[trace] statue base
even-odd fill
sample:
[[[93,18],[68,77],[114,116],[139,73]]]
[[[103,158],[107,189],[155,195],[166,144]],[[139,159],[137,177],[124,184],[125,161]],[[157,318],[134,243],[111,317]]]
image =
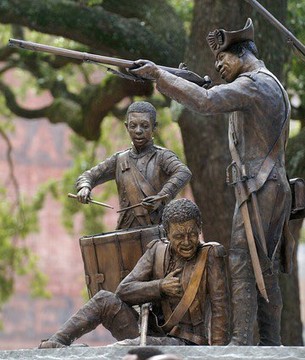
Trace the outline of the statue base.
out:
[[[208,360],[252,360],[271,359],[283,360],[292,359],[305,359],[305,347],[265,347],[247,346],[243,347],[237,346],[232,346],[228,347],[222,346],[164,346],[159,348],[165,353],[172,353],[181,357],[182,359],[193,360],[203,359]],[[58,349],[43,349],[45,350],[32,349],[12,350],[0,351],[0,359],[7,359],[11,360],[15,359],[30,360],[38,359],[43,360],[58,360],[63,359],[84,360],[101,359],[106,360],[121,359],[133,347],[127,346],[114,346],[92,347],[74,347]]]

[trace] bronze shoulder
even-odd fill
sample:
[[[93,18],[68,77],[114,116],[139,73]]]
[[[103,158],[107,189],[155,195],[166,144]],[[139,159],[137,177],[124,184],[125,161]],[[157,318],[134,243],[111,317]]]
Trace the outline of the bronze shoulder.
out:
[[[215,257],[225,257],[226,255],[226,251],[224,246],[217,242],[207,242],[202,245],[204,247],[211,247],[213,249],[213,253]]]
[[[152,249],[154,247],[158,247],[156,246],[163,244],[161,245],[165,245],[165,246],[169,244],[169,241],[166,239],[155,239],[151,241],[146,245],[147,249]]]

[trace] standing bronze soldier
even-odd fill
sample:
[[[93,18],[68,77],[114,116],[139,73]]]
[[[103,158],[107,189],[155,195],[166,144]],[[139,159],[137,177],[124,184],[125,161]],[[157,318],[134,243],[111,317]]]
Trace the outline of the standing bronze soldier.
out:
[[[140,259],[134,269],[124,279],[118,287],[115,294],[109,291],[101,290],[95,295],[52,336],[47,340],[42,341],[39,348],[52,348],[69,346],[73,341],[102,324],[119,340],[130,339],[138,337],[139,331],[137,320],[138,314],[131,306],[152,302],[152,318],[149,322],[147,344],[152,345],[216,345],[227,345],[229,329],[228,320],[228,299],[226,273],[224,258],[225,252],[223,246],[217,243],[200,243],[199,236],[201,229],[201,216],[199,208],[191,201],[186,199],[178,199],[170,202],[164,209],[162,222],[169,241],[154,240],[150,243],[146,252]],[[124,345],[139,344],[138,338],[134,343],[129,341]]]
[[[133,70],[136,75],[156,80],[159,91],[184,105],[190,109],[205,114],[230,113],[229,132],[230,149],[233,162],[228,169],[232,184],[235,186],[236,200],[229,257],[229,264],[232,280],[233,322],[233,334],[231,345],[253,345],[253,327],[256,317],[259,325],[260,345],[281,345],[280,326],[282,302],[278,279],[279,264],[281,259],[285,272],[290,270],[292,257],[293,241],[288,229],[291,201],[291,193],[285,170],[285,149],[288,137],[290,106],[287,94],[278,80],[265,66],[263,62],[257,59],[257,51],[254,41],[254,28],[250,18],[244,28],[238,31],[215,30],[208,35],[208,43],[216,58],[215,67],[227,84],[215,86],[207,90],[159,69],[155,64],[145,60],[136,61],[140,68]],[[260,274],[262,282],[260,289],[261,293],[257,291],[255,277],[256,273]],[[251,264],[250,247],[259,259],[255,264]],[[253,247],[248,246],[247,241],[252,235]],[[268,292],[264,299],[264,291]],[[268,295],[269,304],[266,300]]]
[[[125,208],[139,203],[143,205],[120,213],[116,229],[125,229],[133,227],[153,225],[161,222],[162,213],[165,203],[173,199],[182,188],[187,184],[191,177],[191,171],[177,157],[172,151],[155,145],[153,141],[153,133],[157,126],[156,117],[156,110],[153,105],[147,102],[134,102],[129,106],[127,113],[126,128],[132,141],[132,148],[116,153],[90,170],[84,172],[77,180],[76,185],[78,192],[78,200],[85,204],[88,200],[92,189],[96,186],[110,180],[115,179],[118,188],[120,207]],[[157,198],[167,195],[166,199],[161,200]]]

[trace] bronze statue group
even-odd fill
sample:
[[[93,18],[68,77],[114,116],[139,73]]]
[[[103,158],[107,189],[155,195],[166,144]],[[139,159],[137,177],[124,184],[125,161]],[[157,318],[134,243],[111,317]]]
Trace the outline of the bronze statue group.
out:
[[[281,346],[280,325],[282,305],[281,294],[278,282],[279,271],[291,272],[293,240],[288,227],[291,205],[291,192],[285,169],[285,149],[288,137],[290,106],[286,92],[278,80],[257,57],[252,20],[248,19],[244,28],[236,31],[217,30],[210,32],[207,39],[210,47],[215,56],[215,67],[226,83],[206,89],[167,72],[148,60],[137,60],[138,68],[130,71],[141,77],[155,80],[158,91],[194,111],[204,114],[230,113],[229,140],[232,163],[227,170],[236,194],[236,205],[233,218],[230,248],[225,250],[221,244],[200,240],[201,226],[201,214],[197,205],[189,199],[174,199],[179,192],[190,180],[191,172],[172,151],[156,146],[153,141],[153,133],[157,125],[155,108],[148,102],[136,102],[130,105],[126,118],[126,128],[132,142],[131,148],[117,153],[81,175],[76,182],[78,200],[87,204],[92,188],[112,179],[116,181],[121,208],[133,207],[121,213],[116,229],[125,229],[162,224],[167,238],[155,239],[148,244],[147,249],[134,268],[120,283],[115,292],[101,289],[49,339],[41,342],[38,348],[68,347],[72,342],[101,324],[111,332],[121,345],[140,345],[139,313],[134,306],[150,303],[146,339],[146,345],[255,345],[253,338],[254,325],[257,320],[259,333],[258,346]],[[225,262],[226,254],[228,258],[228,277]],[[140,202],[141,206],[131,207]]]

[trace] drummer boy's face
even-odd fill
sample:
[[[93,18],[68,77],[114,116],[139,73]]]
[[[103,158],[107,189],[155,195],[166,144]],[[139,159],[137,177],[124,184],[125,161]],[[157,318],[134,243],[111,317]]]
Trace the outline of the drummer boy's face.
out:
[[[155,126],[150,118],[150,113],[145,113],[133,112],[128,114],[127,123],[125,123],[126,128],[135,147],[140,150],[146,146],[152,139],[153,133]]]
[[[179,223],[170,223],[169,225],[168,238],[171,244],[173,250],[180,256],[186,259],[190,258],[196,253],[199,243],[199,237],[200,231],[195,220],[194,219]]]

